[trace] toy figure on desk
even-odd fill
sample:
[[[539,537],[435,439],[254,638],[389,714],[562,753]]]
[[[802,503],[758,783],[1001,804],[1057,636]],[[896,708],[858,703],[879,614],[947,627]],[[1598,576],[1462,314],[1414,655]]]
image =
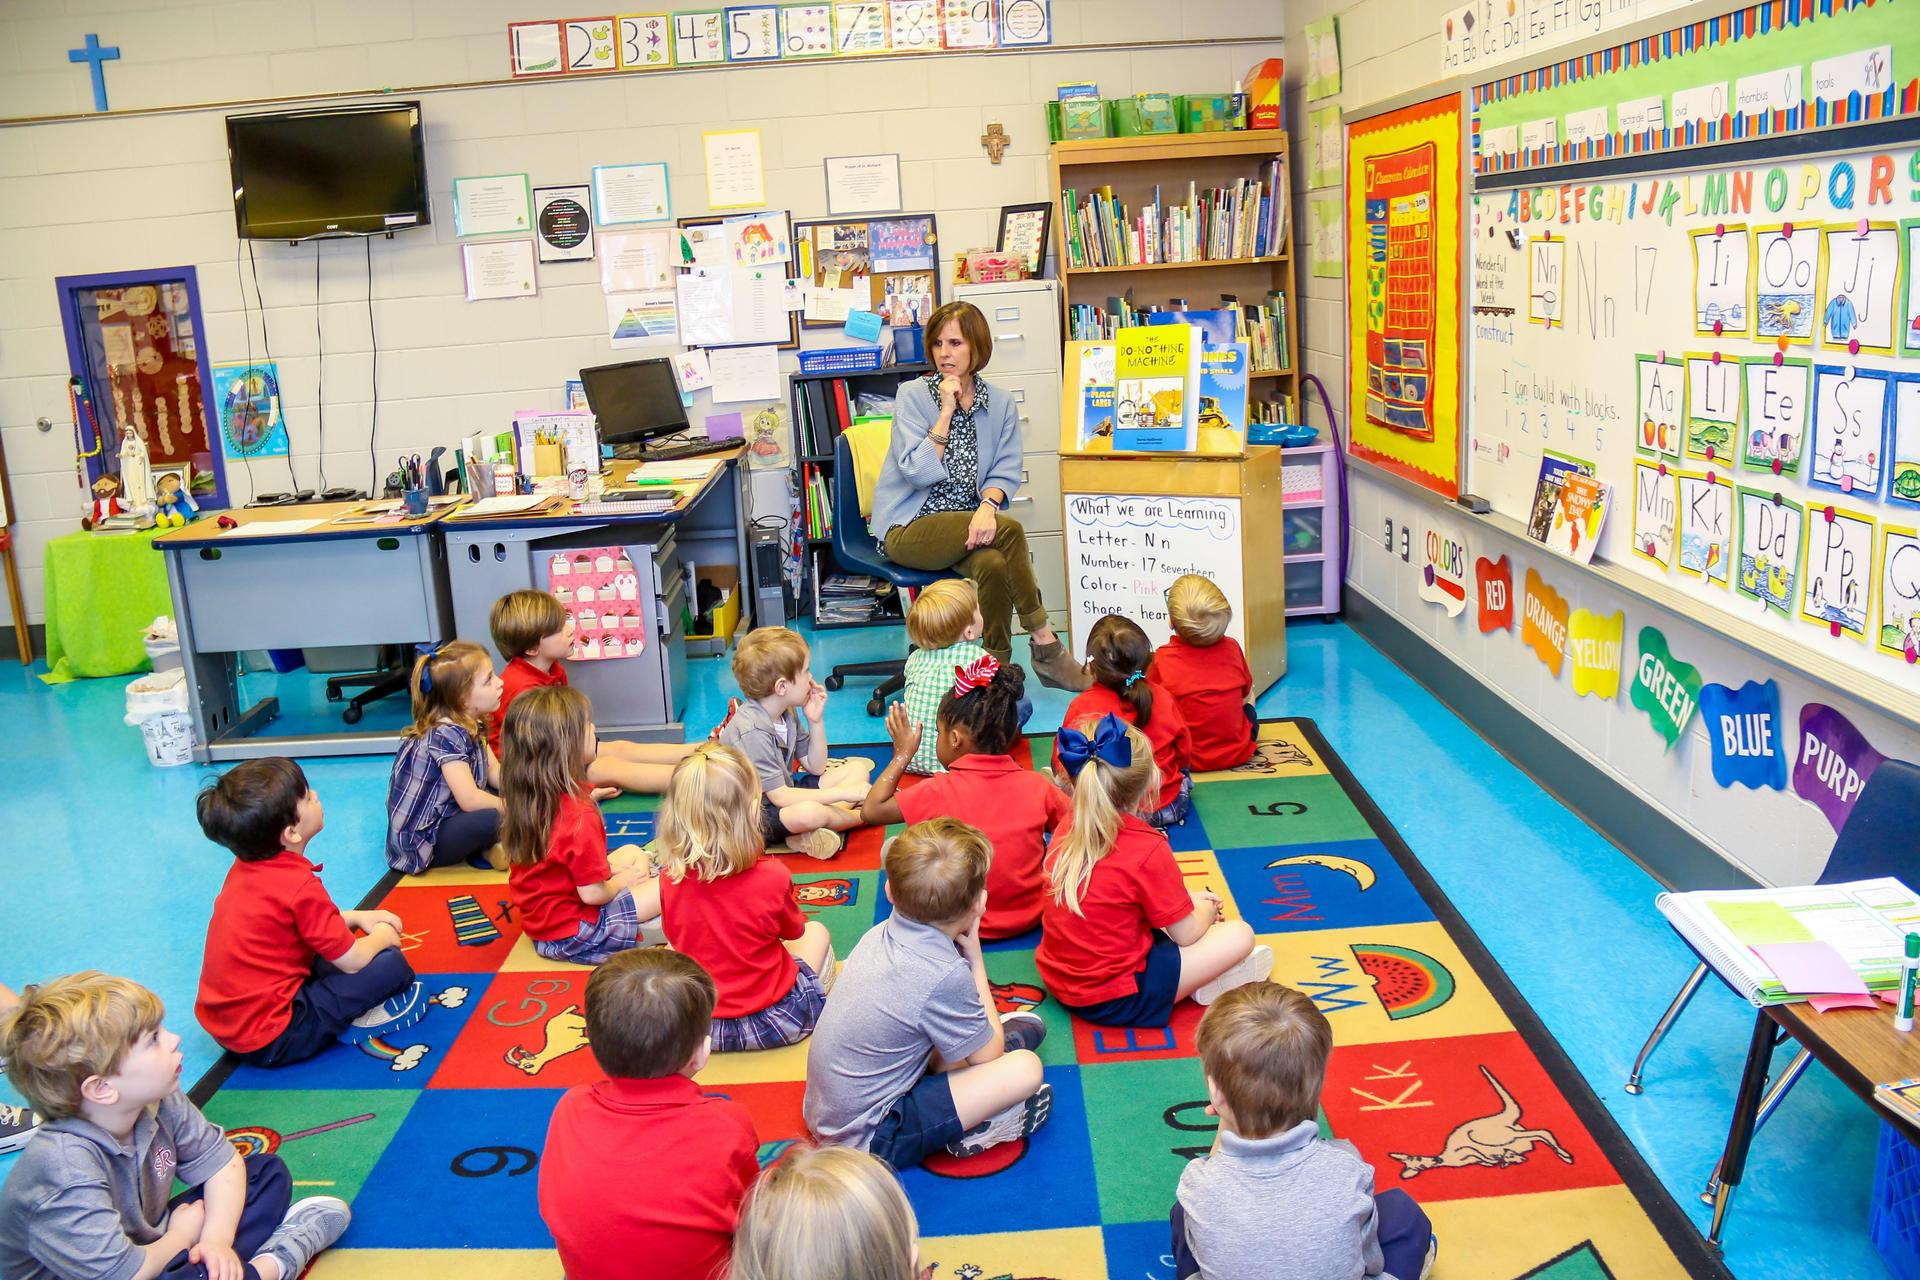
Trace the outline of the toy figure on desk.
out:
[[[124,513],[125,509],[119,501],[120,481],[112,475],[103,475],[94,481],[91,490],[93,497],[89,505],[88,513],[81,521],[83,529],[90,530],[110,519]]]
[[[128,512],[135,514],[146,514],[152,509],[148,497],[154,492],[149,453],[145,441],[132,425],[123,427],[123,433],[119,454],[120,491],[124,498],[123,505]]]
[[[161,475],[157,483],[155,492],[156,508],[156,522],[163,527],[183,527],[199,514],[198,508],[187,492],[180,475],[174,472],[168,472]]]

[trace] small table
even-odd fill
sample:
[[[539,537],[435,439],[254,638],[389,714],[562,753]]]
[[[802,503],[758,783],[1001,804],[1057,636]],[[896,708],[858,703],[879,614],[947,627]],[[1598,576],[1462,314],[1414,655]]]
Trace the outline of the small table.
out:
[[[76,532],[50,540],[45,547],[44,586],[48,683],[63,683],[76,678],[127,675],[146,670],[148,663],[142,633],[157,616],[172,615],[173,605],[163,564],[151,551],[154,538],[165,530],[149,529],[120,532]]]
[[[1894,1030],[1892,1007],[1837,1009],[1822,1015],[1807,1002],[1771,1006],[1758,1011],[1721,1164],[1708,1240],[1717,1246],[1733,1191],[1743,1176],[1768,1075],[1773,1049],[1788,1037],[1798,1041],[1884,1120],[1893,1121],[1908,1141],[1920,1147],[1920,1134],[1890,1111],[1873,1102],[1875,1085],[1920,1076],[1920,1032],[1902,1033]]]

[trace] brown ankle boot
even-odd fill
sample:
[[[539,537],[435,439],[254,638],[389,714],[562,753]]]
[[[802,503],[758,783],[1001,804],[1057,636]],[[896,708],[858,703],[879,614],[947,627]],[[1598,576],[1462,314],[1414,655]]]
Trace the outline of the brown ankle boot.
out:
[[[1031,667],[1043,685],[1053,688],[1073,692],[1082,691],[1089,687],[1090,680],[1083,666],[1075,661],[1063,643],[1057,640],[1050,645],[1034,644],[1031,649]]]

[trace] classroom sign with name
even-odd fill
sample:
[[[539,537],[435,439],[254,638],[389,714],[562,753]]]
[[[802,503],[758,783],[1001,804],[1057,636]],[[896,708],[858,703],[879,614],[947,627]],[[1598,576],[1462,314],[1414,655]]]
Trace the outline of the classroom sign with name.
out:
[[[1190,573],[1205,576],[1217,582],[1233,611],[1227,634],[1245,645],[1243,584],[1239,572],[1220,573],[1219,566],[1239,566],[1242,553],[1241,502],[1236,498],[1069,494],[1064,496],[1066,570],[1072,635],[1084,638],[1100,617],[1116,612],[1138,623],[1157,647],[1171,636],[1165,592],[1177,578]]]
[[[1739,784],[1749,788],[1783,790],[1787,782],[1787,754],[1792,745],[1782,734],[1780,694],[1776,681],[1749,681],[1736,690],[1720,684],[1708,684],[1700,692],[1700,713],[1708,732],[1714,781],[1724,789]]]
[[[1799,735],[1792,775],[1793,791],[1820,810],[1837,832],[1843,828],[1868,780],[1886,757],[1876,750],[1843,713],[1825,704],[1809,703],[1800,708]]]
[[[1469,553],[1465,537],[1457,528],[1435,524],[1426,529],[1424,558],[1418,590],[1421,599],[1441,606],[1450,618],[1459,616],[1465,608],[1467,596],[1467,568]]]
[[[1633,705],[1646,713],[1670,751],[1696,712],[1703,681],[1697,667],[1680,661],[1671,654],[1664,634],[1656,628],[1642,627],[1638,638],[1639,652],[1631,695]]]
[[[1511,563],[1508,556],[1503,554],[1496,562],[1482,557],[1475,560],[1476,596],[1478,603],[1477,622],[1479,631],[1483,634],[1498,630],[1511,631],[1514,611]]]

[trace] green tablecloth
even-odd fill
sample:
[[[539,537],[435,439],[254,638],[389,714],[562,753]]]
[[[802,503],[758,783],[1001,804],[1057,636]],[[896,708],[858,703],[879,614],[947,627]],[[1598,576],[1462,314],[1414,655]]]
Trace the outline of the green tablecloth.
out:
[[[41,678],[49,683],[63,683],[76,678],[127,675],[147,670],[148,664],[142,633],[157,616],[173,613],[163,557],[150,546],[160,529],[127,532],[77,532],[54,539],[46,545],[44,586],[48,674]]]

